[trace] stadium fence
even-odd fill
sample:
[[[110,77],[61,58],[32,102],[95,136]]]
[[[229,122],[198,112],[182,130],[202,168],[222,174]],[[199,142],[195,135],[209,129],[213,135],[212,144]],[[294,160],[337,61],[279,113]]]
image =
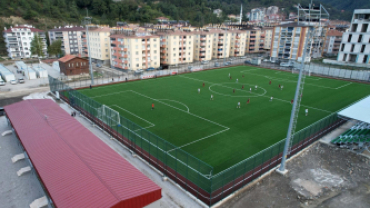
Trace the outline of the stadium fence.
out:
[[[284,139],[252,156],[218,173],[214,174],[211,166],[156,135],[124,117],[120,115],[120,124],[113,122],[117,119],[100,119],[101,115],[102,104],[88,97],[77,91],[62,81],[49,76],[50,91],[54,93],[59,92],[60,98],[68,103],[86,117],[130,149],[133,154],[137,154],[148,162],[166,176],[170,178],[191,194],[209,206],[211,206],[231,194],[275,167],[280,164],[285,141]],[[329,132],[346,121],[339,118],[336,113],[334,113],[293,134],[288,158],[295,154],[312,143],[325,134]],[[111,118],[109,109],[105,109],[106,117]],[[171,153],[167,152],[171,149]]]

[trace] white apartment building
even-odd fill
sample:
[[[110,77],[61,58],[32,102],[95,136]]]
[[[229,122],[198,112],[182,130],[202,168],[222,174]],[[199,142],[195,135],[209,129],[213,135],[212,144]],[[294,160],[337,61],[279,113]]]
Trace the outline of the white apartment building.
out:
[[[128,69],[133,70],[153,68],[158,68],[160,65],[160,39],[158,35],[153,35],[147,31],[141,30],[134,31],[131,29],[113,29],[110,38],[110,52],[111,66],[116,68],[128,70]]]
[[[370,25],[369,27],[370,21],[370,9],[359,9],[354,11],[349,31],[343,34],[339,53],[338,54],[337,61],[341,61],[346,62],[362,64],[370,64]]]
[[[271,60],[282,59],[301,61],[302,59],[306,41],[306,37],[308,36],[310,30],[308,25],[299,25],[296,23],[292,23],[290,24],[286,24],[274,27],[273,34],[273,39],[270,54]],[[310,62],[311,58],[316,58],[321,56],[324,39],[326,32],[326,27],[314,27],[313,31],[307,44],[307,53],[305,58],[305,62]]]
[[[89,29],[89,38],[90,50],[91,54],[88,54],[87,41],[86,42],[87,36],[85,31],[82,32],[83,43],[82,44],[83,51],[83,55],[81,56],[85,57],[91,55],[92,61],[100,64],[109,65],[110,63],[110,30],[109,26],[90,26]]]
[[[332,29],[327,31],[326,38],[324,44],[324,48],[323,53],[329,55],[338,55],[342,38],[343,33],[337,30]]]
[[[160,37],[160,61],[162,65],[173,65],[189,63],[193,62],[193,57],[194,49],[193,51],[194,36],[193,32],[180,30],[164,29],[166,30],[158,30],[157,35],[161,36]]]
[[[31,44],[32,40],[37,33],[42,39],[43,45],[44,43],[43,51],[46,57],[47,53],[46,37],[44,31],[38,29],[33,27],[32,25],[24,25],[20,26],[16,25],[15,27],[10,27],[9,29],[5,28],[4,27],[3,35],[6,46],[7,47],[8,57],[15,59],[25,58],[36,57],[31,55],[31,50],[30,52]]]
[[[84,30],[85,32],[85,28],[81,27],[71,26],[67,26],[63,27],[55,28],[53,29],[48,31],[49,36],[50,44],[57,40],[61,40],[62,42],[62,51],[67,55],[71,54],[72,55],[77,55],[82,56],[82,49],[83,51],[82,44],[82,35]]]

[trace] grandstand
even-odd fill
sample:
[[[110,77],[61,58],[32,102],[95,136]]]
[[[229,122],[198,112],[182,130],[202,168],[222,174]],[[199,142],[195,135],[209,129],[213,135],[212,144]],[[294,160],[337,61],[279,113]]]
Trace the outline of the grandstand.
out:
[[[335,144],[343,148],[348,148],[353,150],[357,150],[358,152],[362,152],[365,150],[369,151],[370,143],[370,101],[370,96],[365,98],[346,108],[338,113],[339,116],[347,120],[354,120],[359,121],[355,125],[345,132],[338,137],[331,141],[332,144]]]

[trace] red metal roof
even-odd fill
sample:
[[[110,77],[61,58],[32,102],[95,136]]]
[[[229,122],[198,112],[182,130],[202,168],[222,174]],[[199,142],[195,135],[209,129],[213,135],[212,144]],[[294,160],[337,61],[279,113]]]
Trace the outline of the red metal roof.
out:
[[[88,130],[51,100],[45,99],[43,100],[27,100],[7,106],[4,109],[18,136],[56,207],[61,208],[75,208],[87,207],[91,208],[116,207],[128,207],[132,208],[145,206],[161,198],[161,188],[153,182]]]

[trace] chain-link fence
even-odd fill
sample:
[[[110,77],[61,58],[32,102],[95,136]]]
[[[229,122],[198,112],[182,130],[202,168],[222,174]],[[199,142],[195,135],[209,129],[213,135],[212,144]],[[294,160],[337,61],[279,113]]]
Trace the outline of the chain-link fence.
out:
[[[101,119],[103,111],[103,105],[75,90],[66,84],[59,80],[49,77],[50,89],[54,94],[57,90],[61,98],[67,102],[74,108],[97,125],[126,146],[135,154],[139,155],[157,169],[180,185],[186,190],[205,203],[210,206],[216,203],[227,196],[278,165],[281,160],[285,139],[258,153],[234,165],[223,171],[213,175],[213,168],[207,164],[165,140],[141,127],[128,119],[120,116],[118,123],[114,112],[107,109],[104,110],[106,118],[113,118],[111,119]],[[322,136],[344,122],[344,121],[338,118],[336,113],[334,113],[295,133],[292,139],[291,147],[288,156],[290,157]]]

